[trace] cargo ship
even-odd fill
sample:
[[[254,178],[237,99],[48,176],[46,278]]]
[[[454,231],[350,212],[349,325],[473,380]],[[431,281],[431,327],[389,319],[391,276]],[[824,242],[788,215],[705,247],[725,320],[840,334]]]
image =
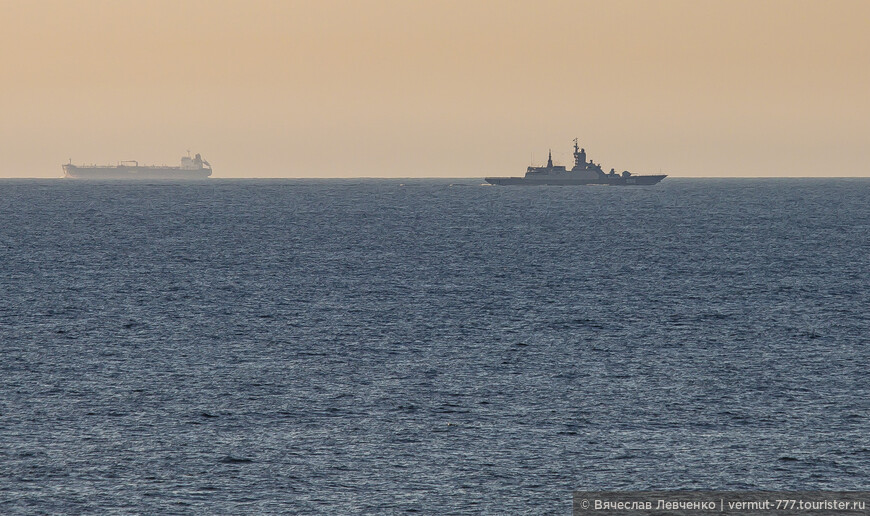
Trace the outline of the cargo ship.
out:
[[[141,165],[136,161],[122,161],[115,165],[96,166],[98,165],[84,166],[73,165],[72,162],[62,165],[65,178],[79,179],[144,180],[187,180],[206,179],[212,174],[212,168],[208,161],[204,161],[199,153],[192,158],[190,156],[182,157],[180,166],[157,166]]]
[[[596,164],[591,160],[587,161],[586,150],[579,147],[578,140],[574,138],[574,166],[569,170],[564,166],[558,166],[553,164],[551,151],[546,166],[541,167],[529,166],[524,177],[486,177],[485,181],[493,185],[524,185],[528,186],[543,185],[611,185],[615,186],[634,185],[655,185],[667,176],[665,174],[657,175],[634,175],[626,170],[619,174],[612,168],[608,173],[604,172],[600,164]]]

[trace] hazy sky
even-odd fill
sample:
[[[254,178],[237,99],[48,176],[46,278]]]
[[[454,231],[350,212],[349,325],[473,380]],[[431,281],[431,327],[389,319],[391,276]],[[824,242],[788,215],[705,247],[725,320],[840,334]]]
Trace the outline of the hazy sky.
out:
[[[447,1],[77,0],[0,0],[0,176],[60,177],[62,162],[111,164],[132,158],[148,164],[174,164],[189,149],[213,163],[216,177],[394,177],[522,175],[530,161],[543,162],[550,147],[557,162],[570,163],[572,139],[578,137],[592,159],[608,168],[683,176],[870,176],[870,3],[866,1],[613,1]]]

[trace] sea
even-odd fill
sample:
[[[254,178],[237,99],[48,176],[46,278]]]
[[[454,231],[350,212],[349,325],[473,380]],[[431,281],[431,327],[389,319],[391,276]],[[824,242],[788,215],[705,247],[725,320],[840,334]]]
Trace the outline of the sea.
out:
[[[7,179],[0,181],[0,514],[571,514],[573,490],[869,490],[870,478],[870,179],[691,179],[669,178],[653,187],[488,187],[480,179],[210,180],[190,183],[106,182]]]

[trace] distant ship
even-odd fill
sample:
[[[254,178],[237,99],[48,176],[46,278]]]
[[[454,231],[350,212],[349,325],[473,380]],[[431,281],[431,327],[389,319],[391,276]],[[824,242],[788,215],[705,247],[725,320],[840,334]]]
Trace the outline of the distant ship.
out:
[[[180,166],[140,166],[137,161],[121,161],[117,166],[78,166],[71,163],[63,165],[64,177],[76,179],[109,179],[142,180],[181,180],[204,179],[210,176],[212,172],[211,165],[202,159],[200,154],[196,154],[194,158],[182,157]]]
[[[546,167],[529,166],[524,177],[485,177],[486,182],[495,185],[653,185],[661,181],[667,175],[634,175],[627,171],[617,174],[613,168],[608,174],[603,171],[600,165],[589,160],[587,163],[585,149],[579,148],[578,140],[574,138],[574,154],[575,164],[571,170],[567,170],[565,166],[554,166],[552,159],[552,153],[550,152]]]

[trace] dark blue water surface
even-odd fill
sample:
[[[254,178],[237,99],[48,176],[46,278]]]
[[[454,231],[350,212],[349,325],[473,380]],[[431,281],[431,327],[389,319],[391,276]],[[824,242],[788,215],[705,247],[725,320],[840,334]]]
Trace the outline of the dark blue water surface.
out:
[[[0,513],[356,514],[361,513],[569,514],[572,489],[870,489],[870,180],[695,180],[670,178],[653,188],[489,187],[440,181],[211,181],[186,185],[0,180]]]

